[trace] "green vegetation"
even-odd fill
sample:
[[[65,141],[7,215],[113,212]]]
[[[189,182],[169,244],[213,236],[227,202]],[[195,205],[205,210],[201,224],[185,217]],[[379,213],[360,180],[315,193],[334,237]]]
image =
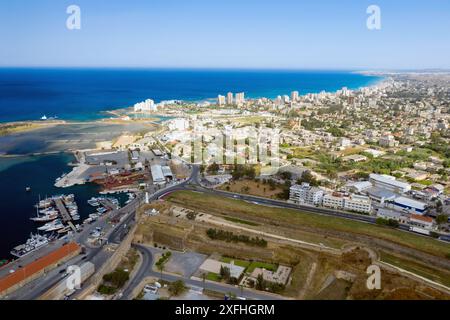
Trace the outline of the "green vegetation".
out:
[[[381,251],[380,257],[381,261],[385,262],[416,274],[450,287],[450,271],[433,268],[432,266],[423,264],[412,260],[401,258],[383,251]]]
[[[248,261],[243,260],[235,259],[228,257],[223,257],[222,256],[221,261],[227,263],[231,263],[231,261],[234,261],[234,265],[240,266],[246,268],[250,265],[250,262]]]
[[[308,183],[312,186],[317,186],[320,184],[317,180],[312,174],[309,170],[304,172],[303,172],[301,177],[297,180],[297,184]]]
[[[169,289],[168,289],[172,296],[177,296],[184,292],[186,289],[186,287],[184,281],[180,280],[178,280],[169,284]]]
[[[208,229],[206,233],[207,233],[208,237],[214,240],[220,240],[228,242],[241,242],[250,245],[255,246],[266,247],[267,245],[267,241],[262,238],[256,237],[250,237],[246,235],[236,235],[232,232],[223,230],[215,229],[209,228],[211,229]]]
[[[169,251],[166,252],[162,254],[162,255],[156,263],[157,268],[161,270],[164,266],[167,261],[168,261],[171,256],[172,253]]]
[[[210,281],[214,281],[219,282],[221,281],[221,276],[218,274],[211,272],[210,272],[206,275],[206,279]]]
[[[255,287],[257,290],[273,292],[274,293],[279,293],[285,289],[285,286],[281,284],[272,283],[265,280],[264,281],[263,277],[262,274],[258,275]]]
[[[118,290],[123,287],[125,283],[129,280],[129,272],[128,272],[121,268],[119,268],[114,271],[103,276],[103,283],[98,287],[97,291],[102,294],[109,295],[114,294]]]
[[[254,179],[256,176],[256,171],[255,166],[251,165],[235,165],[232,172],[232,179],[237,180],[245,177],[250,179]]]
[[[224,217],[224,219],[228,220],[228,221],[237,223],[244,224],[252,226],[259,226],[259,224],[252,222],[244,220],[238,218],[230,217]]]
[[[187,191],[177,191],[168,196],[168,200],[180,203],[196,208],[203,208],[208,207],[210,210],[231,215],[241,215],[249,218],[254,217],[288,224],[294,227],[298,226],[316,229],[334,230],[350,234],[359,234],[371,236],[373,238],[383,239],[403,246],[430,253],[437,256],[450,258],[450,247],[445,243],[432,239],[426,238],[394,229],[381,226],[373,225],[341,218],[308,213],[297,210],[262,206],[234,199],[223,198],[223,197]]]
[[[391,227],[396,228],[399,226],[399,222],[395,220],[391,219],[378,218],[377,217],[376,222],[378,225],[382,225]]]

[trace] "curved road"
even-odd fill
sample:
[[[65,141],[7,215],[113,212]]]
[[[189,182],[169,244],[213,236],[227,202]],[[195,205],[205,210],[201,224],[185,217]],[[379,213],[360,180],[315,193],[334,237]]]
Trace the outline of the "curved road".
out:
[[[131,295],[134,288],[140,284],[145,277],[155,277],[170,282],[180,280],[184,281],[187,286],[192,286],[207,289],[225,294],[232,293],[238,296],[254,300],[279,300],[284,298],[280,296],[248,289],[241,290],[241,288],[225,284],[217,283],[208,281],[196,280],[175,275],[162,273],[153,270],[153,256],[151,250],[147,247],[143,245],[133,244],[134,248],[138,249],[142,256],[142,261],[139,269],[136,274],[127,285],[121,296],[121,300],[127,300],[132,299]]]

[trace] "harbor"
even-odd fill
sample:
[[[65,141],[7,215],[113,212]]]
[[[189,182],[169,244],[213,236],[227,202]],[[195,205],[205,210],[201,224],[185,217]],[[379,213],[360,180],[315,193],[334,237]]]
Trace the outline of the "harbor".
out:
[[[27,251],[33,251],[25,257],[41,256],[41,252],[45,253],[47,247],[51,247],[55,239],[63,237],[70,232],[74,232],[72,227],[68,224],[60,214],[57,207],[53,205],[36,209],[35,205],[42,200],[49,199],[54,195],[61,194],[62,189],[67,195],[73,194],[75,202],[64,205],[71,218],[70,222],[76,228],[77,224],[82,226],[82,221],[97,210],[86,202],[93,197],[99,197],[99,187],[92,184],[81,185],[63,189],[54,187],[55,178],[70,170],[69,162],[74,161],[73,154],[61,153],[60,154],[30,157],[0,170],[0,180],[5,181],[14,181],[14,183],[0,185],[0,198],[4,204],[3,214],[0,214],[0,230],[2,237],[0,244],[0,268],[6,268],[11,261],[18,258],[10,253],[14,248],[23,249],[27,246]],[[51,239],[44,245],[40,244],[46,240],[37,241],[38,250],[29,250],[36,245],[32,240],[27,245],[27,240],[37,233]],[[52,221],[56,230],[49,232],[37,229]],[[122,204],[128,199],[124,193],[115,196]],[[49,175],[47,171],[40,168],[52,168],[54,174]],[[53,221],[61,219],[62,226]],[[30,191],[26,191],[26,186],[30,186]],[[69,217],[64,213],[67,222]],[[4,161],[11,162],[8,158]],[[4,158],[0,159],[0,165]]]

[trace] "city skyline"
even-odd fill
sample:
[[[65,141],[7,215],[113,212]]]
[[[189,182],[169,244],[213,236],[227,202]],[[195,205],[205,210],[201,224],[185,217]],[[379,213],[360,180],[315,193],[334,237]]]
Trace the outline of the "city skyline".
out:
[[[0,33],[3,49],[0,53],[0,67],[68,67],[238,69],[280,69],[387,70],[450,69],[447,54],[450,50],[448,9],[450,4],[439,1],[412,4],[405,1],[348,1],[345,6],[329,1],[314,4],[301,1],[261,2],[256,1],[216,3],[199,0],[188,4],[181,1],[135,1],[131,3],[80,0],[75,2],[64,1],[60,3],[45,1],[31,4],[20,1],[1,4],[0,19],[2,26]],[[381,11],[381,30],[369,30],[365,24],[369,16],[366,9],[371,5],[378,5]],[[66,11],[70,5],[77,5],[81,11],[81,30],[69,30],[65,24],[70,15]]]

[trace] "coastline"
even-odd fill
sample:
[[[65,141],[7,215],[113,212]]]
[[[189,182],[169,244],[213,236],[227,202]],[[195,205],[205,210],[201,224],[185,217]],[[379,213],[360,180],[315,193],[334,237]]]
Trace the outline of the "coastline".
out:
[[[42,98],[37,101],[16,97],[6,104],[0,104],[0,108],[4,108],[3,120],[0,118],[0,123],[26,122],[38,120],[43,114],[55,114],[62,120],[73,122],[105,121],[111,114],[114,118],[122,111],[131,107],[134,103],[150,98],[158,102],[176,99],[188,103],[202,102],[215,100],[218,94],[224,94],[229,91],[234,92],[245,92],[247,98],[254,99],[265,97],[270,99],[297,90],[302,95],[310,93],[333,92],[344,87],[354,90],[373,85],[373,81],[352,71],[314,70],[167,70],[137,70],[65,69],[51,69],[50,80],[41,85],[50,71],[46,69],[21,70],[21,76],[26,77],[31,82],[23,90],[38,90]],[[0,67],[0,80],[8,81],[8,73],[15,71],[2,72]],[[59,95],[56,99],[51,95],[45,95],[49,91]],[[125,75],[129,79],[126,83],[122,79]],[[73,82],[74,72],[78,80]],[[376,84],[381,79],[374,79]],[[36,105],[45,106],[37,109]],[[72,91],[66,90],[69,85]],[[103,73],[107,72],[108,77]]]

